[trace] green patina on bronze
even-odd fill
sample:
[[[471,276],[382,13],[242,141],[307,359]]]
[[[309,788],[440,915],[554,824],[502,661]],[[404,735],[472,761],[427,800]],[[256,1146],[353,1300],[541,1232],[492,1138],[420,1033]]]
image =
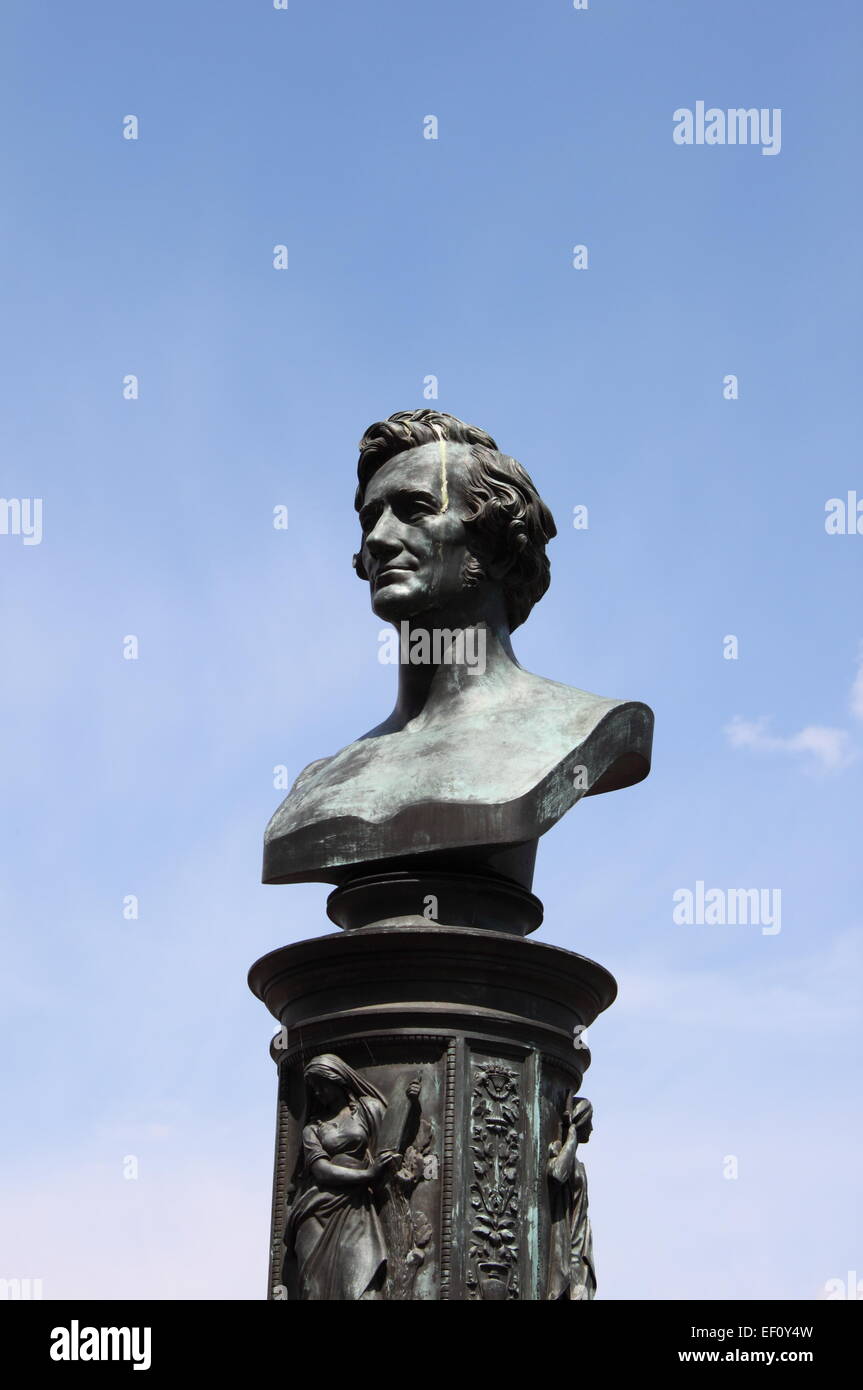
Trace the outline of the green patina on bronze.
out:
[[[528,672],[516,660],[511,638],[550,585],[546,546],[556,533],[553,518],[526,472],[483,431],[437,411],[398,412],[370,428],[361,441],[356,502],[362,534],[355,572],[369,587],[373,612],[398,632],[399,677],[395,706],[385,720],[337,753],[308,764],[269,823],[265,834],[264,882],[333,882],[327,913],[345,931],[284,947],[253,965],[249,983],[282,1026],[271,1047],[279,1068],[279,1102],[268,1297],[277,1300],[589,1301],[596,1286],[585,1168],[576,1150],[589,1139],[593,1106],[577,1092],[591,1058],[581,1034],[615,998],[616,982],[600,965],[570,951],[522,939],[541,925],[543,906],[531,891],[538,838],[582,798],[638,783],[649,771],[653,716],[644,703],[599,697]]]

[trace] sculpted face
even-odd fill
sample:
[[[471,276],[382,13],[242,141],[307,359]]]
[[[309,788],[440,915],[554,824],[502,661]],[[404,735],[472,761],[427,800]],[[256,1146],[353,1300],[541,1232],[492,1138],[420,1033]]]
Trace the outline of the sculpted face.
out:
[[[317,1076],[311,1080],[311,1086],[320,1104],[326,1107],[336,1108],[346,1102],[346,1097],[341,1087],[336,1083],[325,1078]]]
[[[363,536],[361,559],[370,584],[372,607],[377,616],[394,623],[430,611],[447,612],[465,596],[464,565],[471,553],[465,519],[471,512],[466,486],[470,452],[466,445],[435,442],[407,450],[386,462],[370,480],[359,515]]]

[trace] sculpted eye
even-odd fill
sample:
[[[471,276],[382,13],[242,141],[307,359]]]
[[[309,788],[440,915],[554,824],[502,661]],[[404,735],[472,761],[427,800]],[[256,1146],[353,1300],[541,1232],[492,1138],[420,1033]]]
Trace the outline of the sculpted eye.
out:
[[[438,507],[432,498],[425,495],[418,495],[405,498],[400,509],[403,517],[413,523],[426,517],[437,513]]]

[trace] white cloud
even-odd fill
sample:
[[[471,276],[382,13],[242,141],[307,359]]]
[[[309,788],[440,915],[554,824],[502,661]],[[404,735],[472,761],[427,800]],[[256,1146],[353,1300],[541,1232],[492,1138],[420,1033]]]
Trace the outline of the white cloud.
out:
[[[768,716],[750,721],[736,715],[725,729],[730,745],[735,748],[749,748],[759,752],[779,752],[812,754],[824,770],[835,771],[850,764],[856,756],[847,731],[835,727],[808,725],[795,734],[785,737],[770,733]]]
[[[724,730],[732,748],[749,748],[759,752],[796,753],[811,754],[825,771],[835,771],[847,766],[857,758],[857,750],[853,748],[849,734],[846,730],[828,726],[808,725],[795,734],[785,737],[772,733],[770,729],[771,716],[763,716],[755,720],[748,720],[736,715]],[[861,646],[857,672],[852,686],[849,705],[851,713],[857,718],[863,720],[863,646]]]

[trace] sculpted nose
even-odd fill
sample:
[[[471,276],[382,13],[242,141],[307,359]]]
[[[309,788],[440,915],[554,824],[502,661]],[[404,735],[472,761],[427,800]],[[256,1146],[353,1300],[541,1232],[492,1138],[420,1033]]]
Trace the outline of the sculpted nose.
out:
[[[376,559],[389,559],[402,549],[402,542],[397,521],[390,511],[381,515],[366,536],[364,544],[370,555]]]

